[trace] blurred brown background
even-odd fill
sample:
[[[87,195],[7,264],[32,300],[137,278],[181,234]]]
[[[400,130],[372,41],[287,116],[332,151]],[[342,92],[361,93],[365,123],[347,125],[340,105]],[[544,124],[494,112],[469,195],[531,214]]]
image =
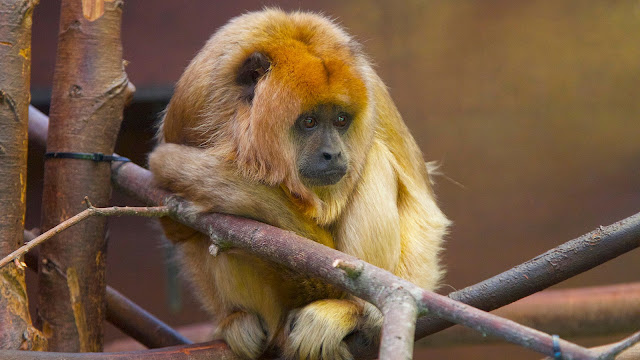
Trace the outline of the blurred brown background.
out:
[[[143,165],[151,146],[152,124],[164,106],[180,73],[211,33],[231,17],[270,4],[284,8],[319,10],[336,19],[363,43],[428,160],[440,160],[446,175],[461,185],[440,177],[437,190],[442,207],[454,223],[444,258],[448,273],[442,293],[470,285],[507,269],[572,238],[640,211],[640,1],[513,1],[509,0],[461,1],[260,1],[238,0],[231,2],[153,0],[127,0],[123,20],[124,57],[130,62],[126,70],[138,90],[133,104],[126,112],[117,151]],[[164,264],[166,255],[155,222],[139,218],[111,218],[108,283],[174,327],[204,320],[205,316],[186,289],[177,292]],[[32,94],[33,103],[47,112],[58,32],[59,0],[41,1],[34,14]],[[569,287],[640,281],[640,252],[635,251],[558,286]],[[443,359],[539,359],[538,354],[511,346],[486,346],[418,350],[418,358]],[[28,225],[39,227],[43,148],[30,148]],[[107,328],[108,341],[123,336],[115,328]],[[129,200],[114,192],[114,204],[133,204]]]

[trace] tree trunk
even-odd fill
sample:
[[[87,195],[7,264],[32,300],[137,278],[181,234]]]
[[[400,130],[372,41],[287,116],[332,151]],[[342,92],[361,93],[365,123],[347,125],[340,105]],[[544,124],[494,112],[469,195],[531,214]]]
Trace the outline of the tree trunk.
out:
[[[128,93],[128,80],[124,71],[120,31],[123,1],[85,0],[63,0],[61,6],[60,30],[50,113],[51,122],[47,143],[47,152],[112,153],[122,119],[122,112]],[[107,219],[96,217],[85,221],[44,243],[40,252],[38,322],[49,341],[50,351],[83,352],[101,352],[103,345],[103,326],[105,315],[105,265],[107,244],[105,227]],[[110,163],[87,160],[51,158],[45,161],[44,184],[42,206],[43,212],[42,229],[47,230],[87,207],[82,200],[87,196],[96,207],[108,206],[111,194],[110,181]]]
[[[22,245],[26,204],[27,138],[31,52],[31,35],[32,13],[38,0],[0,0],[0,230],[0,257],[4,257]],[[0,349],[33,349],[42,350],[46,345],[42,336],[31,326],[23,267],[19,263],[9,264],[0,269]]]

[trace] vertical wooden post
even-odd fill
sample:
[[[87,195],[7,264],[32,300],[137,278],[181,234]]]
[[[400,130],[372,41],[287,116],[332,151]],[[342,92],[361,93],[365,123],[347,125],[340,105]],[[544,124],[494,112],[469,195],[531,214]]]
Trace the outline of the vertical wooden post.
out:
[[[27,137],[31,54],[31,35],[32,13],[38,0],[0,0],[0,257],[4,257],[22,244],[26,203]],[[19,262],[0,268],[0,349],[35,349],[42,350],[45,345],[44,340],[32,326],[29,313],[23,266]]]
[[[120,32],[123,0],[62,0],[60,26],[50,113],[51,119],[47,143],[47,152],[112,153],[122,119],[123,108],[128,95],[128,80],[124,70]],[[54,351],[77,352],[101,352],[103,345],[103,326],[105,315],[105,263],[107,246],[105,226],[106,219],[97,217],[89,219],[44,243],[40,252],[38,322],[49,341],[49,350]],[[55,158],[46,160],[42,206],[43,210],[42,229],[46,230],[86,208],[83,200],[86,195],[95,206],[107,206],[111,196],[110,177],[110,163],[88,160]]]

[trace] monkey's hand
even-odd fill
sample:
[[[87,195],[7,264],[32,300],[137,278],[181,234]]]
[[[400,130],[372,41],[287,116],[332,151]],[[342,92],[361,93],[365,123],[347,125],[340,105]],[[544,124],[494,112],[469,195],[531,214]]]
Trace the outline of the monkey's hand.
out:
[[[382,322],[382,316],[378,309],[370,304],[358,299],[351,300],[341,299],[324,299],[313,302],[302,308],[292,311],[289,316],[285,329],[288,332],[284,348],[284,354],[287,359],[332,360],[344,360],[353,359],[344,340],[349,335],[356,331],[361,331],[374,342],[379,335]]]

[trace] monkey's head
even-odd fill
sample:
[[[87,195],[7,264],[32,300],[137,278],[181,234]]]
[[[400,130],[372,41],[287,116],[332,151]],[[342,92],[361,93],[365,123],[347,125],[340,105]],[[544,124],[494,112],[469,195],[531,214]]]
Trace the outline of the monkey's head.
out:
[[[308,13],[287,13],[274,9],[262,12],[246,14],[236,18],[216,32],[190,64],[178,83],[160,128],[160,138],[165,141],[219,149],[232,161],[245,176],[254,180],[286,189],[297,202],[322,222],[333,220],[348,197],[344,194],[351,191],[363,168],[376,129],[371,81],[377,78],[357,43],[336,25],[323,17]]]

